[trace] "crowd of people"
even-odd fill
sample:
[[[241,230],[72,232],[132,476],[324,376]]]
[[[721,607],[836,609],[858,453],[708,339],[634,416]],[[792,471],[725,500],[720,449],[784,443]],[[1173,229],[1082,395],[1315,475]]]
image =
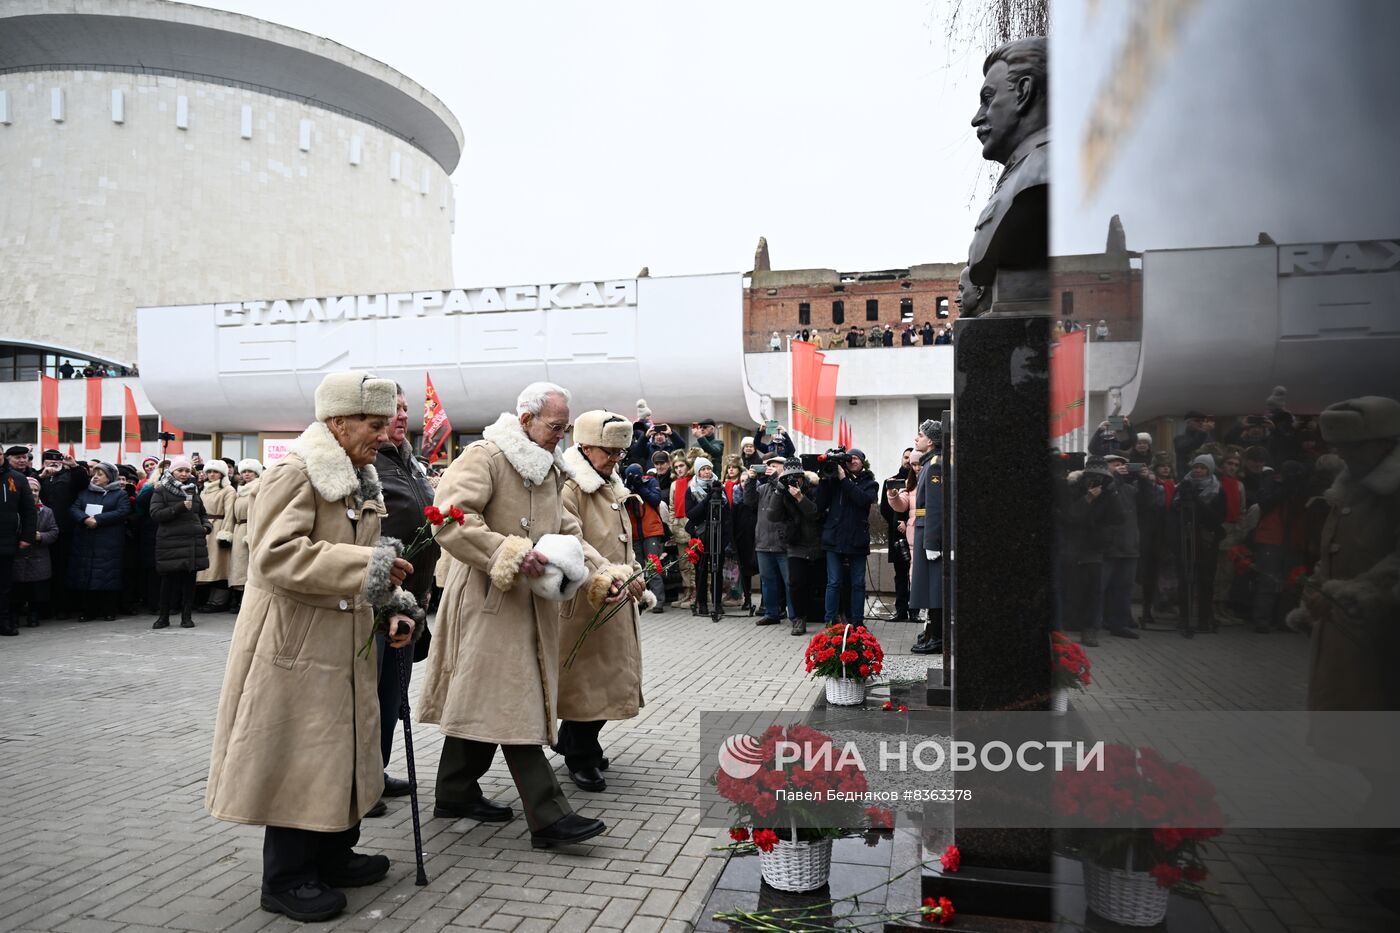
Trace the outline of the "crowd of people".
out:
[[[903,346],[950,345],[953,341],[953,329],[950,321],[936,326],[927,320],[921,324],[909,322],[900,327],[893,324],[876,324],[869,328],[853,325],[848,328],[834,327],[827,331],[817,328],[806,328],[788,334],[785,340],[781,332],[773,331],[769,341],[770,351],[783,351],[790,341],[810,342],[818,349],[844,349]]]
[[[1129,420],[1101,423],[1091,438],[1083,468],[1064,474],[1059,502],[1063,626],[1080,631],[1083,644],[1094,646],[1101,630],[1131,640],[1163,615],[1174,616],[1177,630],[1185,637],[1216,632],[1221,624],[1247,624],[1260,634],[1285,630],[1285,618],[1301,598],[1298,586],[1288,584],[1295,568],[1317,565],[1322,531],[1330,509],[1326,494],[1345,464],[1322,438],[1317,418],[1292,414],[1286,408],[1286,392],[1281,386],[1269,394],[1261,413],[1240,418],[1225,431],[1204,411],[1185,412],[1184,428],[1167,449],[1155,449],[1152,434],[1135,432]]]
[[[64,360],[56,369],[57,377],[63,379],[107,377],[132,377],[139,376],[139,369],[134,365],[130,366],[120,365],[106,365],[88,362],[80,369],[74,366],[72,361]]]

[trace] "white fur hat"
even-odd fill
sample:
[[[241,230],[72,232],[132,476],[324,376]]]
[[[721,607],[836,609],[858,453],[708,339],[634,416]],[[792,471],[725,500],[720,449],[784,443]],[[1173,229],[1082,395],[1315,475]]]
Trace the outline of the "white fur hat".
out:
[[[228,466],[222,459],[212,459],[204,463],[202,469],[206,472],[216,472],[226,476],[228,475]]]
[[[529,587],[534,594],[550,601],[567,602],[573,598],[589,575],[579,538],[571,535],[548,534],[543,536],[534,545],[534,549],[545,555],[548,561],[541,576],[527,578]]]
[[[1152,442],[1153,438],[1151,434],[1147,432],[1139,432],[1136,438],[1138,442],[1146,442],[1150,444]]]
[[[261,476],[265,469],[259,460],[252,458],[247,458],[237,462],[237,471],[240,473],[247,471],[251,471]]]
[[[393,380],[375,378],[372,374],[360,371],[327,374],[315,391],[315,418],[320,421],[339,416],[369,415],[391,417],[395,415],[397,391]]]
[[[622,415],[604,410],[592,410],[583,413],[575,419],[573,437],[575,444],[618,449],[625,449],[630,446],[632,439],[632,422]]]

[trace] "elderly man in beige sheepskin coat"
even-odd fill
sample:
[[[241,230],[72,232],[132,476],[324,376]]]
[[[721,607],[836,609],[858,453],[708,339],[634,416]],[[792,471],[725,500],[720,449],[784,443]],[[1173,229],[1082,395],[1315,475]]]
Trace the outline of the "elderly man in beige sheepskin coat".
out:
[[[521,391],[514,414],[505,413],[483,432],[483,439],[468,446],[449,467],[436,490],[435,505],[445,513],[454,506],[466,513],[463,523],[443,526],[436,534],[437,543],[452,557],[418,710],[420,721],[438,724],[445,736],[437,777],[435,816],[504,823],[514,815],[509,807],[485,799],[479,784],[500,745],[521,798],[534,847],[577,843],[604,832],[604,823],[574,813],[541,749],[556,739],[559,656],[559,603],[539,595],[526,579],[544,576],[550,559],[539,550],[544,536],[580,536],[579,521],[561,507],[559,441],[569,432],[569,392],[551,383],[534,383]],[[628,597],[610,579],[601,592],[616,602]],[[597,568],[602,560],[584,543],[586,565]]]
[[[409,644],[424,614],[399,586],[413,568],[400,557],[402,543],[379,535],[384,502],[373,463],[395,408],[395,383],[358,372],[327,375],[315,393],[316,422],[289,446],[291,452],[261,479],[250,522],[250,559],[243,604],[234,630],[217,716],[206,798],[209,813],[222,820],[266,826],[261,907],[303,921],[327,920],[345,908],[346,898],[337,888],[373,884],[388,874],[386,856],[354,854],[361,818],[379,799],[383,781],[375,656],[357,653],[374,632],[376,610],[387,617],[394,646]]]
[[[630,519],[626,508],[629,492],[616,471],[632,440],[632,421],[619,414],[597,409],[578,417],[573,438],[576,444],[564,452],[564,468],[568,478],[562,489],[563,508],[579,522],[583,538],[601,558],[592,587],[579,592],[561,611],[559,651],[565,657],[589,623],[610,582],[624,582],[640,569],[633,551]],[[583,791],[601,791],[607,787],[601,770],[607,765],[598,737],[605,722],[636,717],[642,704],[642,665],[638,610],[635,602],[623,608],[585,640],[572,667],[560,671],[558,711],[562,721],[556,751],[564,756],[571,781]],[[639,578],[629,583],[629,596],[650,610],[657,602]]]

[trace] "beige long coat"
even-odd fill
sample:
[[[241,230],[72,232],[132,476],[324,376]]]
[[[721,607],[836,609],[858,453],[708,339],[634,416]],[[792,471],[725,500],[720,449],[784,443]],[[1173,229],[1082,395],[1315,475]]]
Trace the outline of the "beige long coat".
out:
[[[437,616],[418,713],[419,721],[438,724],[446,735],[498,744],[541,745],[556,742],[559,653],[559,604],[535,596],[519,575],[519,567],[535,542],[548,533],[579,535],[578,521],[561,508],[558,457],[537,446],[524,434],[515,415],[504,414],[482,434],[484,439],[468,446],[447,469],[436,491],[435,505],[445,512],[454,505],[467,512],[466,524],[441,527],[435,539],[452,559]]]
[[[229,583],[233,588],[246,585],[249,561],[249,521],[255,496],[261,479],[259,478],[251,482],[240,485],[237,489],[233,504],[232,548],[230,559]]]
[[[384,547],[377,550],[383,507],[373,466],[357,471],[328,430],[318,422],[292,444],[292,453],[263,476],[254,504],[249,575],[230,650],[216,722],[205,805],[213,816],[228,821],[330,832],[349,829],[378,801],[383,787],[376,655],[356,656],[374,628],[371,594],[388,586]]]
[[[201,492],[207,515],[212,525],[206,539],[209,556],[209,568],[199,571],[196,579],[198,583],[208,583],[228,580],[230,576],[232,548],[219,546],[219,540],[232,542],[234,516],[233,509],[236,492],[226,478],[221,478],[216,485],[207,482]]]
[[[607,584],[614,578],[625,579],[640,568],[633,553],[630,521],[625,506],[629,493],[616,474],[606,484],[575,446],[564,453],[565,469],[569,476],[562,489],[563,510],[578,520],[584,540],[598,553],[600,563],[589,567],[597,576],[560,610],[559,658],[561,663],[558,705],[560,719],[577,721],[618,720],[636,717],[642,704],[642,661],[637,603],[630,603],[586,638],[572,668],[564,669],[562,663],[606,596]],[[648,603],[654,606],[654,596],[647,592]]]

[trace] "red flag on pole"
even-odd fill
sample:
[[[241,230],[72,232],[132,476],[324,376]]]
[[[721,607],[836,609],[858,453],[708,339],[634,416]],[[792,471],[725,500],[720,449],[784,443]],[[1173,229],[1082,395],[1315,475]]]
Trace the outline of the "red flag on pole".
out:
[[[429,376],[427,376],[425,395],[423,427],[420,449],[423,455],[431,462],[441,450],[451,432],[451,424]]]
[[[1084,425],[1085,418],[1084,401],[1084,378],[1085,332],[1078,330],[1060,337],[1051,347],[1049,401],[1049,436],[1054,439]]]
[[[833,440],[837,386],[839,365],[832,363],[821,363],[817,373],[816,388],[812,407],[814,426],[814,432],[811,436],[815,439],[829,441]]]
[[[790,345],[792,372],[792,421],[791,430],[813,438],[817,437],[817,427],[813,417],[813,408],[817,387],[817,374],[825,355],[817,351],[812,343],[804,341],[792,341]]]
[[[74,444],[71,441],[68,448],[67,455],[68,459],[72,460],[76,460],[76,452]]]
[[[167,419],[161,418],[161,432],[175,434],[175,439],[166,443],[163,449],[166,454],[175,455],[182,455],[184,452],[184,433],[181,429],[175,428]]]
[[[848,421],[844,417],[840,419],[840,426],[838,436],[838,444],[843,447],[849,449],[852,445],[852,432]]]
[[[124,443],[121,453],[141,454],[141,436],[139,415],[131,388],[129,386],[124,388],[125,398]]]
[[[41,401],[39,450],[57,449],[59,441],[58,430],[58,398],[59,384],[56,378],[41,375]]]
[[[85,440],[85,450],[91,451],[99,449],[101,445],[102,407],[102,377],[88,377],[86,381],[86,408],[84,436]]]

